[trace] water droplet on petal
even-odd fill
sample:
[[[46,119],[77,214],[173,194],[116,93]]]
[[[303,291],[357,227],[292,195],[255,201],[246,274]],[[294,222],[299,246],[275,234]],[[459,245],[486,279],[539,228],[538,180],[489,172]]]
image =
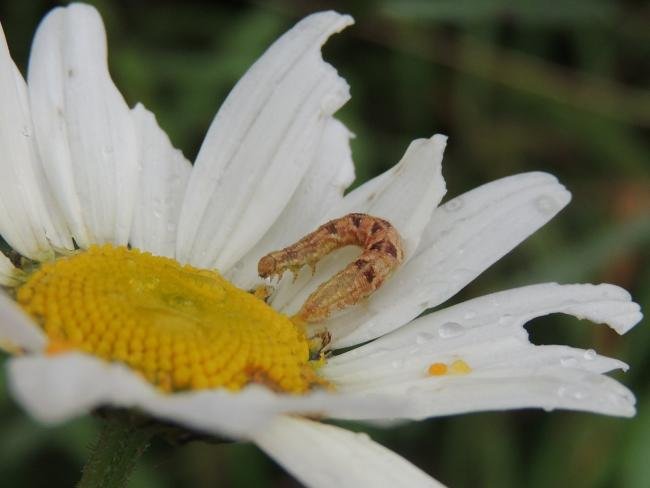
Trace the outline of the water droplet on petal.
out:
[[[512,315],[508,314],[504,314],[499,318],[498,323],[499,325],[504,326],[508,325],[512,323],[514,318]]]
[[[558,207],[557,202],[551,197],[547,195],[542,195],[536,199],[534,203],[536,208],[544,215],[548,215],[556,212]]]
[[[396,359],[391,362],[391,366],[395,369],[399,369],[403,367],[404,365],[404,360],[402,359]]]
[[[417,344],[424,344],[430,341],[435,337],[432,333],[427,332],[423,332],[417,334],[415,339]]]
[[[584,359],[589,361],[594,360],[596,359],[597,355],[596,351],[592,349],[589,349],[585,351],[583,355]]]
[[[456,337],[464,333],[464,328],[459,324],[455,322],[447,322],[440,326],[438,330],[438,335],[442,338],[449,338]]]
[[[577,366],[578,362],[576,358],[569,356],[565,357],[562,357],[560,360],[561,365],[565,367],[573,367]]]
[[[588,393],[584,390],[575,387],[569,386],[561,386],[558,390],[558,394],[560,397],[567,398],[574,400],[581,401],[588,398]]]
[[[452,200],[444,204],[443,207],[444,210],[450,212],[455,212],[461,209],[464,205],[464,201],[462,197],[457,197]]]
[[[572,397],[576,400],[582,400],[587,398],[589,396],[588,395],[585,391],[578,389],[577,389],[572,392]]]

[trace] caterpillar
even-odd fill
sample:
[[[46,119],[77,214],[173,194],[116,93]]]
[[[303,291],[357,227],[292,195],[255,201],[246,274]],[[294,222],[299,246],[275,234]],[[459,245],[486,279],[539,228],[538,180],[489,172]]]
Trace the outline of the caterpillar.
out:
[[[294,318],[303,323],[316,323],[324,321],[334,312],[356,304],[376,291],[397,267],[402,263],[404,256],[402,240],[397,230],[387,220],[361,213],[352,213],[343,217],[331,220],[293,244],[281,250],[272,252],[261,258],[258,263],[258,272],[261,278],[280,277],[287,269],[295,273],[305,265],[315,269],[316,263],[326,255],[337,249],[350,245],[360,246],[364,251],[358,258],[328,280],[323,283],[310,295]]]

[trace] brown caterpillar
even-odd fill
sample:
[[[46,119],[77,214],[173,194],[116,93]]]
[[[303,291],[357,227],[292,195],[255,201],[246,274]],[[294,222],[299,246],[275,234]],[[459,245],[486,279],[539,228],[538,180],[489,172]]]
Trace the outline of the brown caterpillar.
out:
[[[350,245],[355,245],[363,248],[363,252],[357,259],[327,281],[321,284],[308,298],[294,318],[306,323],[317,323],[323,321],[333,312],[354,305],[377,290],[403,260],[404,254],[402,242],[398,232],[388,221],[365,214],[354,213],[329,221],[295,243],[279,251],[272,252],[261,258],[258,264],[258,272],[261,277],[266,278],[275,276],[280,277],[286,269],[296,272],[306,264],[313,268],[320,259],[334,250]]]

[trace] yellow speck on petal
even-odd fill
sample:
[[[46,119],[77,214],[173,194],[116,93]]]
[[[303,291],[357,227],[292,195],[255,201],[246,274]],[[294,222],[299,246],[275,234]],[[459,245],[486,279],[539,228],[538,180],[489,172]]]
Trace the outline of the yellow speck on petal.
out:
[[[447,374],[448,370],[448,369],[447,365],[443,363],[438,362],[430,365],[428,369],[428,374],[431,376],[441,376]]]
[[[470,366],[462,359],[457,359],[459,360],[455,360],[448,365],[445,363],[440,362],[432,363],[429,367],[427,371],[429,376],[441,376],[449,374],[458,375],[462,375],[470,373],[472,370]]]
[[[123,362],[164,391],[213,388],[220,387],[237,390],[252,382],[262,383],[278,391],[300,393],[324,384],[309,361],[309,346],[303,329],[253,295],[237,288],[215,271],[199,269],[134,249],[104,245],[44,264],[38,269],[17,292],[17,301],[40,325],[50,338],[49,355],[75,348],[107,360]]]
[[[54,339],[49,342],[45,350],[45,354],[52,356],[63,353],[68,352],[75,349],[75,345],[70,342],[61,340]]]
[[[460,359],[452,362],[449,367],[450,373],[455,374],[469,374],[472,370],[471,368],[464,360]]]

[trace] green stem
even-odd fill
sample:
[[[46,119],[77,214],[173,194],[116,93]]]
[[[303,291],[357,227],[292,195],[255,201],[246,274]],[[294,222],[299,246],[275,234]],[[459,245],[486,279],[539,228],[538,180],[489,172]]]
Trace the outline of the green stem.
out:
[[[83,469],[82,477],[78,484],[78,488],[121,488],[126,486],[129,477],[135,466],[137,461],[149,446],[150,440],[154,433],[154,429],[135,425],[127,421],[115,419],[108,419],[105,423],[99,435],[97,443],[92,450],[90,457]]]

